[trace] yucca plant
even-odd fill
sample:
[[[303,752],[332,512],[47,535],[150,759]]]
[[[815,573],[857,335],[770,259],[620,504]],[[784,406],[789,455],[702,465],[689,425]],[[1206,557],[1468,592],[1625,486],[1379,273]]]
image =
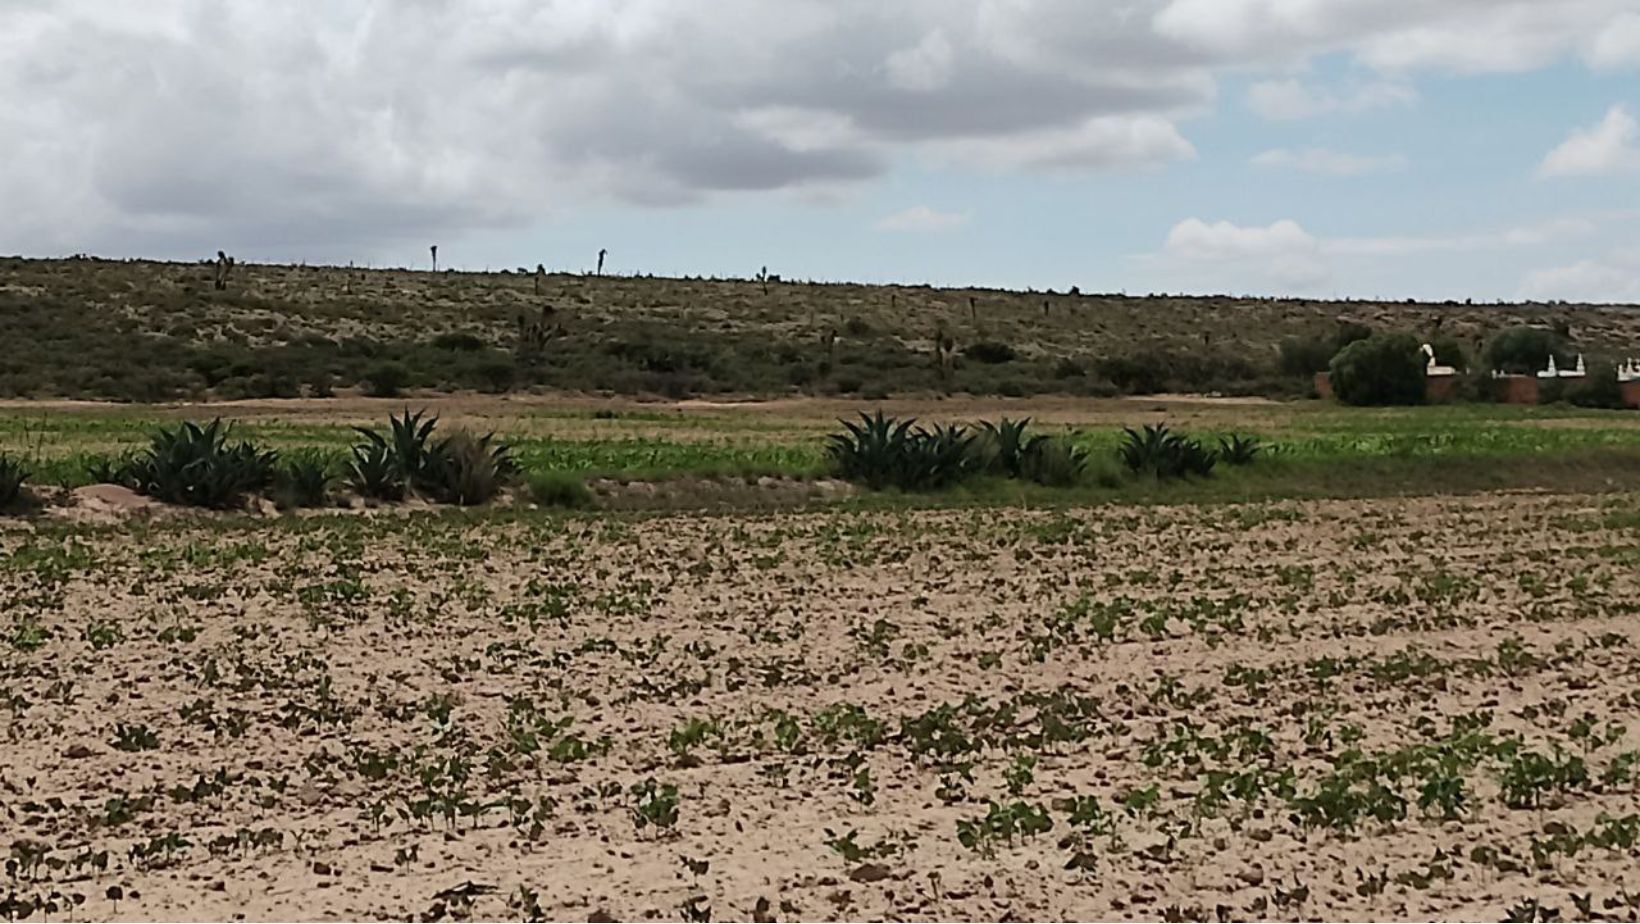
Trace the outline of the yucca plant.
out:
[[[1232,435],[1219,440],[1218,457],[1228,465],[1241,466],[1251,464],[1263,449],[1257,436]]]
[[[465,431],[458,431],[439,442],[425,457],[419,487],[440,501],[464,506],[484,503],[494,498],[518,472],[507,445],[494,440],[494,434],[476,436]]]
[[[391,448],[385,441],[375,438],[356,445],[351,449],[351,458],[347,464],[346,481],[349,487],[361,496],[379,500],[394,501],[402,499],[406,492],[406,484]]]
[[[0,511],[17,505],[22,498],[24,485],[31,473],[20,459],[6,453],[0,453]]]
[[[230,427],[219,418],[204,426],[191,422],[155,432],[148,448],[135,455],[126,467],[126,481],[138,492],[168,503],[213,508],[226,508],[240,503],[246,495],[264,490],[272,483],[277,456],[273,450],[262,451],[247,441],[228,442]]]

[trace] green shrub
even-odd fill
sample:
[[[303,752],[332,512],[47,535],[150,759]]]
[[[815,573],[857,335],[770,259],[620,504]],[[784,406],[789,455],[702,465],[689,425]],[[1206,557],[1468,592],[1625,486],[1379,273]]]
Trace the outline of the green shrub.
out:
[[[963,352],[968,357],[978,362],[992,365],[1013,362],[1017,357],[1017,352],[1008,344],[996,341],[978,341],[966,347]]]
[[[1350,345],[1356,342],[1368,339],[1375,333],[1370,326],[1361,322],[1351,321],[1340,321],[1333,337],[1332,349],[1333,355]]]
[[[1125,427],[1117,451],[1118,457],[1127,469],[1136,474],[1147,474],[1160,479],[1181,478],[1192,475],[1204,477],[1210,475],[1218,459],[1216,451],[1206,447],[1199,441],[1171,431],[1166,425],[1146,425],[1138,430]]]
[[[220,509],[238,505],[246,495],[265,490],[272,483],[277,456],[273,451],[262,451],[247,441],[228,443],[229,428],[220,418],[204,427],[190,421],[155,433],[149,447],[131,458],[120,480],[141,493],[168,503]]]
[[[277,470],[275,479],[274,498],[281,508],[299,508],[323,506],[327,502],[329,490],[334,479],[330,457],[313,449],[291,454]]]
[[[393,361],[387,361],[376,364],[368,369],[364,377],[368,385],[367,393],[374,397],[397,397],[411,380],[410,372],[403,364]]]
[[[1280,343],[1279,350],[1278,367],[1283,374],[1291,376],[1310,376],[1318,372],[1326,371],[1332,357],[1336,351],[1335,342],[1324,339],[1312,337],[1308,338],[1287,338]]]
[[[1054,365],[1053,374],[1056,379],[1080,378],[1086,376],[1086,371],[1082,364],[1074,358],[1066,356],[1057,360]]]
[[[23,461],[8,453],[0,453],[0,511],[17,505],[22,498],[24,485],[30,474]]]
[[[1461,372],[1469,368],[1470,363],[1468,353],[1460,341],[1449,335],[1438,335],[1430,339],[1429,343],[1434,353],[1435,362],[1440,365],[1449,366]]]
[[[1414,405],[1424,401],[1427,360],[1416,337],[1406,333],[1377,334],[1349,345],[1333,358],[1330,370],[1331,385],[1336,396],[1343,402],[1355,405]]]
[[[595,499],[582,479],[571,474],[559,472],[536,472],[529,477],[528,484],[531,496],[536,503],[546,507],[555,507],[575,509],[591,506]]]
[[[455,351],[470,352],[482,350],[486,345],[483,339],[472,333],[461,331],[441,333],[432,339],[432,346],[438,349]]]
[[[1615,367],[1609,363],[1598,362],[1587,364],[1585,378],[1570,380],[1565,395],[1566,400],[1577,406],[1588,408],[1621,409],[1626,407],[1620,384],[1617,379]]]
[[[1514,374],[1532,374],[1545,369],[1551,356],[1557,357],[1557,363],[1563,359],[1564,342],[1553,331],[1543,328],[1518,326],[1504,330],[1492,338],[1486,346],[1484,355],[1489,369]]]
[[[517,366],[512,360],[504,357],[498,357],[481,362],[476,366],[474,371],[485,391],[498,394],[510,391],[515,385],[517,378]]]

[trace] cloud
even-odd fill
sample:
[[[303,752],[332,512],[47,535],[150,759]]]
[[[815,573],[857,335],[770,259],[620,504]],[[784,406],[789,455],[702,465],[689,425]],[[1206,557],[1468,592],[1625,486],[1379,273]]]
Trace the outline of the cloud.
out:
[[[1329,52],[1348,52],[1361,64],[1384,73],[1436,72],[1461,74],[1527,71],[1547,65],[1561,57],[1585,51],[1622,16],[1633,12],[1632,0],[1453,0],[1170,0],[1153,17],[1157,31],[1211,58],[1240,64],[1295,64]]]
[[[1613,105],[1598,125],[1573,131],[1569,137],[1547,155],[1539,168],[1539,175],[1548,177],[1609,174],[1640,167],[1640,124],[1622,105]]]
[[[934,30],[915,46],[896,51],[887,58],[885,65],[890,85],[898,89],[919,92],[931,92],[949,85],[954,69],[954,50],[942,31]]]
[[[151,0],[142,4],[55,0],[0,8],[0,156],[8,166],[0,176],[0,251],[104,250],[183,255],[229,247],[249,256],[365,255],[431,236],[520,227],[589,199],[671,207],[739,193],[787,190],[803,195],[870,182],[909,154],[1012,170],[1083,170],[1167,163],[1194,153],[1176,123],[1212,102],[1216,82],[1204,62],[1153,32],[1147,15],[1056,0],[877,3],[866,0],[600,0],[493,0],[477,6],[452,0],[334,0],[312,9],[242,0]]]
[[[489,0],[338,0],[302,6],[241,0],[15,0],[0,5],[0,186],[0,252],[95,251],[187,256],[227,247],[248,258],[372,258],[432,238],[523,227],[592,201],[669,207],[776,190],[808,202],[863,188],[901,163],[923,159],[1000,171],[1081,171],[1159,167],[1195,156],[1187,121],[1211,110],[1222,73],[1292,73],[1320,54],[1349,53],[1371,73],[1357,85],[1329,88],[1286,79],[1260,81],[1248,101],[1272,119],[1404,104],[1416,97],[1409,81],[1418,71],[1520,70],[1577,54],[1596,67],[1627,67],[1636,29],[1632,0],[1144,0],[1091,4],[1081,0]]]
[[[1615,17],[1594,37],[1584,55],[1585,60],[1594,68],[1602,70],[1612,70],[1640,67],[1640,12],[1630,12]]]
[[[873,227],[879,231],[902,232],[938,232],[954,230],[968,224],[970,217],[968,213],[944,212],[926,206],[918,205],[884,217],[876,222]]]
[[[1562,239],[1588,235],[1599,229],[1600,221],[1590,217],[1561,217],[1534,224],[1493,231],[1440,235],[1428,235],[1331,238],[1322,242],[1321,250],[1328,255],[1351,256],[1389,256],[1446,252],[1466,252],[1539,245]]]
[[[1615,252],[1599,259],[1585,259],[1570,264],[1531,272],[1525,277],[1520,290],[1521,297],[1532,300],[1562,300],[1576,302],[1640,304],[1640,249]]]
[[[1196,151],[1169,120],[1148,116],[1110,116],[1090,119],[1078,125],[1037,131],[1004,137],[971,140],[934,148],[941,159],[999,170],[1023,168],[1054,169],[1098,168],[1144,166],[1194,158]]]
[[[1633,210],[1615,210],[1591,215],[1555,217],[1541,222],[1499,230],[1441,235],[1412,235],[1357,237],[1329,237],[1314,235],[1293,219],[1281,219],[1266,226],[1241,225],[1228,221],[1207,222],[1193,216],[1177,223],[1170,229],[1160,253],[1143,255],[1139,259],[1159,270],[1157,278],[1186,283],[1199,291],[1246,291],[1317,292],[1333,280],[1341,268],[1358,270],[1393,258],[1446,253],[1475,253],[1519,249],[1593,235],[1604,223],[1628,221],[1636,216]]]
[[[1283,148],[1270,149],[1254,156],[1250,162],[1259,167],[1296,169],[1300,171],[1335,176],[1353,176],[1400,169],[1406,166],[1406,158],[1400,154],[1382,155],[1357,155],[1321,147],[1311,147],[1295,151]]]
[[[1331,91],[1311,88],[1293,79],[1259,81],[1250,86],[1247,93],[1247,105],[1256,113],[1267,120],[1280,121],[1301,119],[1332,112],[1354,112],[1399,105],[1410,105],[1418,100],[1417,90],[1402,82],[1378,81],[1358,86],[1341,95]]]
[[[1237,273],[1266,278],[1282,285],[1307,286],[1324,280],[1330,271],[1321,257],[1319,242],[1296,222],[1289,219],[1279,220],[1265,227],[1237,225],[1227,221],[1208,223],[1194,217],[1179,222],[1168,232],[1163,255],[1184,264],[1233,268]]]

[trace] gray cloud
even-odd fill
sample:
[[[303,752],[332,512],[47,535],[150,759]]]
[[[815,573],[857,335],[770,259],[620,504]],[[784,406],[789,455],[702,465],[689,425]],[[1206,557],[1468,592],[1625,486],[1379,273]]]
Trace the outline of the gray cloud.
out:
[[[526,224],[544,210],[602,197],[658,206],[692,202],[717,193],[834,187],[869,181],[905,153],[1017,171],[1163,164],[1194,154],[1179,125],[1214,104],[1217,68],[1265,66],[1340,47],[1396,72],[1439,65],[1439,50],[1449,48],[1453,70],[1476,67],[1474,34],[1490,38],[1490,64],[1512,55],[1524,68],[1556,54],[1596,54],[1609,67],[1621,0],[1567,0],[1550,24],[1526,2],[1375,0],[1144,0],[1091,4],[1074,0],[550,0],[340,0],[298,5],[235,0],[29,0],[0,7],[0,251],[208,252],[223,245],[285,257],[295,246],[382,252],[401,240]]]

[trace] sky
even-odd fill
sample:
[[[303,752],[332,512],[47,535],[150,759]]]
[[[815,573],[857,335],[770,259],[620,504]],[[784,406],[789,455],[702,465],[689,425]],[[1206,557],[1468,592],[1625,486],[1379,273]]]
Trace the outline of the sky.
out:
[[[1115,291],[1333,297],[1640,302],[1640,0],[437,0],[0,0],[0,253],[198,259],[224,249],[243,260],[427,267],[435,243],[443,267],[589,270],[606,248],[609,272],[750,277],[763,267],[786,278]]]

